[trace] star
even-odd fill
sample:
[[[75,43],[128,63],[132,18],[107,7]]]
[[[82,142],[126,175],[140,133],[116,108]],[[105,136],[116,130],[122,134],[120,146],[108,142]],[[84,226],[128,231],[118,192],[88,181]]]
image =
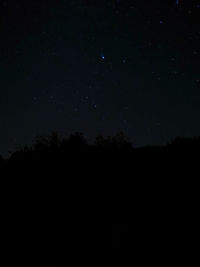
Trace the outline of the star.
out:
[[[200,53],[199,47],[200,37],[198,9],[200,5],[200,1],[184,1],[178,0],[166,1],[165,5],[160,1],[151,1],[147,4],[137,1],[83,1],[79,0],[57,1],[61,3],[34,4],[36,1],[21,1],[15,6],[9,5],[5,8],[2,4],[10,1],[0,0],[3,24],[0,46],[1,81],[0,100],[0,123],[4,125],[0,135],[0,154],[7,150],[9,146],[8,132],[20,143],[23,138],[30,139],[37,127],[38,135],[53,129],[62,133],[67,129],[69,134],[78,129],[92,138],[99,134],[99,129],[102,129],[101,135],[113,133],[118,129],[123,131],[132,138],[136,146],[159,142],[162,138],[159,131],[152,132],[147,138],[145,134],[149,126],[161,121],[163,129],[167,129],[163,142],[166,142],[175,135],[193,135],[200,133],[200,125],[198,121],[200,114],[200,106],[194,106],[192,101],[184,101],[193,97],[200,100],[199,79],[200,63],[199,59]],[[16,7],[17,20],[12,14]],[[178,96],[179,88],[181,88],[181,97]],[[189,124],[184,119],[186,113]],[[22,125],[21,120],[29,122]],[[173,116],[175,123],[170,123]]]

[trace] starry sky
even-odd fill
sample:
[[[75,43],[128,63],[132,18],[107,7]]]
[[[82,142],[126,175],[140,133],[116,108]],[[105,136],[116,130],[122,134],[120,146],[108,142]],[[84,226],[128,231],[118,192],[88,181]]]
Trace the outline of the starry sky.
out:
[[[70,134],[77,131],[81,131],[91,140],[98,135],[112,135],[123,130],[136,146],[165,144],[178,136],[196,136],[200,134],[200,1],[194,0],[90,0],[35,0],[5,1],[0,1],[0,154],[5,153],[9,150],[15,149],[18,145],[30,144],[36,135],[48,134],[53,131],[57,131],[62,134]]]

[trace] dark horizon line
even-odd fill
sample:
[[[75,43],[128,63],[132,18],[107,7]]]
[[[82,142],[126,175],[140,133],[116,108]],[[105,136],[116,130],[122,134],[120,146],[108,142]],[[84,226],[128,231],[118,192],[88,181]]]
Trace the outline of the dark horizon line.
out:
[[[98,137],[102,137],[105,140],[109,138],[111,138],[110,140],[120,135],[124,136],[124,141],[130,142],[131,148],[135,149],[152,148],[163,148],[167,146],[177,142],[179,140],[184,141],[191,141],[200,140],[200,135],[188,136],[175,136],[174,138],[163,144],[157,144],[153,145],[153,144],[139,146],[135,145],[132,141],[132,138],[130,138],[122,131],[118,132],[114,135],[97,135],[92,142],[90,138],[88,139],[86,134],[85,136],[83,132],[75,132],[71,134],[67,135],[61,135],[57,132],[52,130],[51,134],[45,135],[36,135],[32,141],[32,143],[28,145],[29,144],[20,145],[16,146],[16,148],[12,150],[13,151],[9,150],[8,151],[4,153],[0,153],[0,159],[1,157],[4,161],[5,160],[9,159],[12,155],[18,151],[28,148],[29,149],[34,147],[35,142],[38,137],[47,138],[51,138],[55,133],[56,135],[60,141],[67,140],[72,136],[79,135],[83,137],[83,141],[84,139],[86,144],[90,146],[95,146],[95,141],[96,141]]]

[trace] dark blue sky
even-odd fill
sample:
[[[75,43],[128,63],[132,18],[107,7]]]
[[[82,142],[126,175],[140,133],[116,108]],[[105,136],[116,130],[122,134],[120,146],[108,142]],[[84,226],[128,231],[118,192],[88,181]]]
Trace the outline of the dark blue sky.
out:
[[[26,1],[0,1],[0,32],[1,36],[0,51],[0,153],[4,153],[11,149],[26,143],[30,144],[35,135],[47,134],[54,130],[62,134],[80,131],[90,138],[100,134],[107,135],[114,134],[122,130],[130,137],[135,145],[139,146],[149,144],[163,144],[171,140],[176,136],[189,136],[200,135],[200,21],[200,1],[192,1],[124,0],[98,0]]]

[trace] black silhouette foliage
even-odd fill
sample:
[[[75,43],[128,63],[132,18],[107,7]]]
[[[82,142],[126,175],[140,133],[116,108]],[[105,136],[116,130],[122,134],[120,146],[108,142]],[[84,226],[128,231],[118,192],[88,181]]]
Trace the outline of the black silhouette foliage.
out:
[[[45,263],[55,262],[58,258],[65,262],[67,257],[79,258],[91,265],[98,261],[99,266],[106,262],[112,264],[127,265],[126,260],[134,262],[139,261],[145,263],[146,259],[152,262],[161,262],[165,265],[170,263],[172,259],[176,262],[183,256],[191,262],[191,256],[197,249],[193,239],[197,234],[198,221],[199,185],[199,162],[200,138],[177,138],[172,142],[162,147],[154,147],[134,148],[130,140],[122,132],[111,137],[98,136],[93,144],[89,144],[82,133],[75,133],[68,137],[61,137],[54,131],[50,136],[37,136],[32,146],[26,146],[12,153],[9,159],[5,160],[0,157],[0,166],[5,175],[3,188],[5,193],[7,218],[11,216],[6,226],[9,227],[9,235],[19,250],[30,257],[38,257]]]

